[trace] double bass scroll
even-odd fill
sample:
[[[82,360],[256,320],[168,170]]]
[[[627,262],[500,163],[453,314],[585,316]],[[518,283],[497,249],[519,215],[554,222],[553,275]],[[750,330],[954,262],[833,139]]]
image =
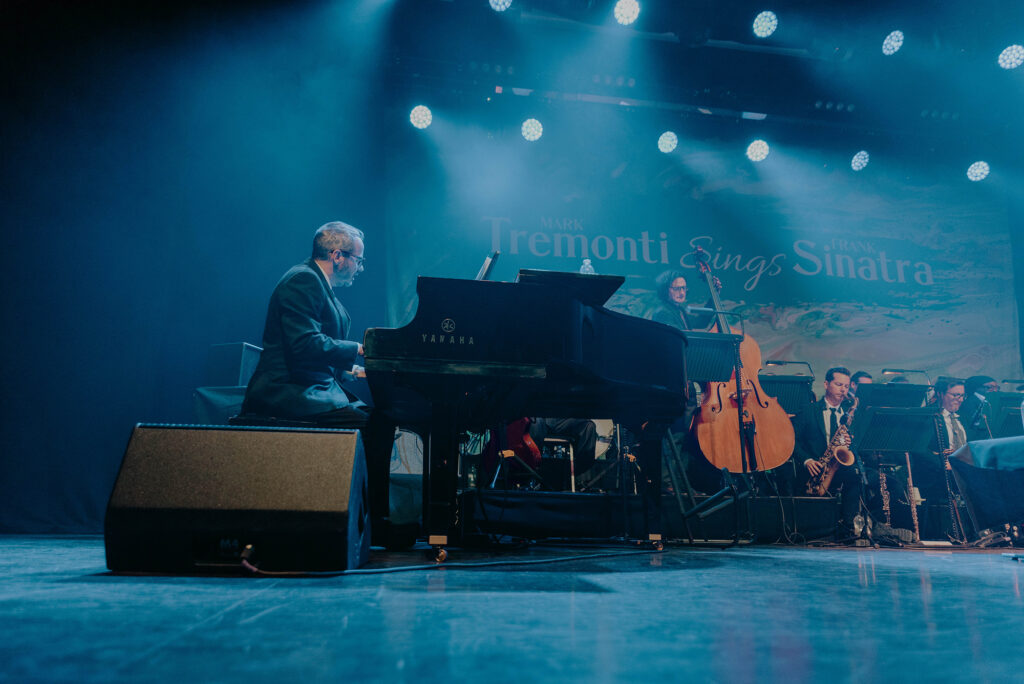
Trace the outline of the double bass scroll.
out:
[[[757,373],[761,366],[761,351],[755,340],[739,330],[733,330],[727,325],[706,253],[699,247],[696,251],[698,267],[708,286],[716,313],[715,324],[719,333],[732,332],[743,335],[738,347],[735,370],[729,382],[710,382],[704,389],[703,398],[696,424],[697,439],[705,458],[718,469],[724,468],[734,473],[769,470],[784,464],[792,454],[795,443],[794,431],[788,415],[775,398],[768,396],[759,383]],[[743,369],[752,369],[748,374]]]

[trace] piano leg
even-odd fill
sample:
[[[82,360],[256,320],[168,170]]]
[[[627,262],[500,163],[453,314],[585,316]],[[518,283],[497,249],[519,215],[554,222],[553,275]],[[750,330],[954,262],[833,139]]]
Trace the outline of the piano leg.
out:
[[[448,545],[448,536],[454,525],[457,492],[458,434],[457,414],[454,406],[440,402],[433,405],[428,436],[424,445],[423,510],[424,527],[436,561],[440,562],[448,558],[444,547]]]

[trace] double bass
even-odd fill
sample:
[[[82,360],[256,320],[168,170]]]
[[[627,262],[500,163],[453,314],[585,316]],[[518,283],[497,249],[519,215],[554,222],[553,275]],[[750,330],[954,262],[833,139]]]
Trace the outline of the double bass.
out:
[[[734,376],[727,382],[711,382],[704,388],[702,401],[696,423],[697,439],[705,458],[718,469],[724,468],[733,473],[770,470],[784,464],[793,453],[795,438],[793,427],[788,415],[775,398],[768,396],[759,383],[757,373],[761,366],[761,351],[755,340],[744,333],[738,348]],[[727,326],[717,290],[714,286],[708,255],[699,247],[696,252],[697,265],[709,288],[715,312],[715,326],[719,332],[742,333]]]

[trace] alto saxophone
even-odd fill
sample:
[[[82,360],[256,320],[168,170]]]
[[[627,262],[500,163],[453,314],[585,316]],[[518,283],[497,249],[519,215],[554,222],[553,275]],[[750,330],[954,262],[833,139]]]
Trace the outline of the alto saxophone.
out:
[[[817,475],[812,475],[807,484],[807,493],[816,496],[824,496],[840,466],[848,467],[853,465],[856,458],[847,445],[852,441],[848,431],[848,426],[857,407],[858,398],[854,397],[854,402],[850,410],[848,411],[832,436],[824,454],[817,462],[821,467]]]

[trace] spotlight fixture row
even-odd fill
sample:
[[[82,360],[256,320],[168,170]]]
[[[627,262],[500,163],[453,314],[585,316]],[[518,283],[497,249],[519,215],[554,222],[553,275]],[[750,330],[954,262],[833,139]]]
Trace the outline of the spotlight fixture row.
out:
[[[422,130],[428,128],[434,120],[431,111],[426,105],[417,105],[411,111],[409,117],[410,123],[416,128]],[[746,147],[746,157],[757,164],[767,159],[771,150],[767,142],[762,139],[756,139]],[[543,136],[543,126],[537,118],[528,118],[521,124],[520,133],[527,142],[535,142]],[[664,154],[673,153],[679,146],[679,135],[673,131],[668,130],[661,133],[657,141],[657,149]],[[984,161],[976,161],[967,169],[967,178],[976,182],[984,179],[990,174],[990,165]],[[871,160],[868,151],[861,150],[852,156],[850,164],[852,171],[859,172],[866,168]]]

